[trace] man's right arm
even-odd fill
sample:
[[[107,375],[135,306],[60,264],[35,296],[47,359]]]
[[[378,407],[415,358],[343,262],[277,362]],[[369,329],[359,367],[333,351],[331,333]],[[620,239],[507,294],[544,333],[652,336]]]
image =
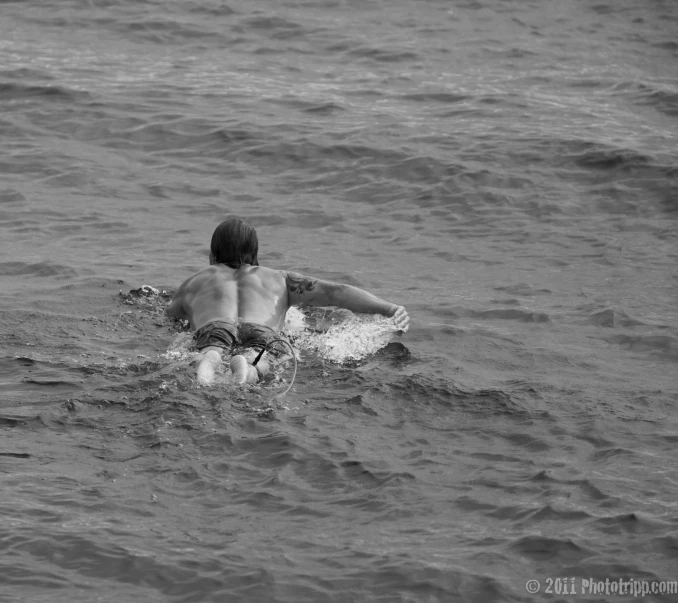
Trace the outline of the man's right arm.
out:
[[[187,315],[183,307],[184,290],[185,288],[183,282],[182,284],[175,293],[174,297],[168,306],[166,307],[165,312],[168,316],[173,317],[183,317]]]
[[[362,289],[350,285],[346,285],[324,280],[310,278],[294,272],[285,272],[285,278],[288,295],[289,305],[336,306],[360,313],[380,314],[393,318],[399,330],[407,331],[409,323],[409,317],[404,307],[385,301]]]

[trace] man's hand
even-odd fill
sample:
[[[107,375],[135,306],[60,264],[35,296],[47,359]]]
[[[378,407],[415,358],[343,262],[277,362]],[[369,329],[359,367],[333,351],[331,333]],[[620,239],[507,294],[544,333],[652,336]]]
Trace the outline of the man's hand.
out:
[[[396,306],[393,314],[391,315],[398,330],[405,332],[407,332],[409,328],[409,316],[406,310],[403,306]]]

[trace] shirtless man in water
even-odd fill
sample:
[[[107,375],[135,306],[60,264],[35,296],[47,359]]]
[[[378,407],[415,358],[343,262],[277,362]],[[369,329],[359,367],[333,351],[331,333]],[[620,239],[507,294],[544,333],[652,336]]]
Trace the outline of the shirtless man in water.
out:
[[[404,307],[383,300],[357,287],[307,277],[297,273],[267,268],[258,266],[258,239],[255,229],[241,220],[233,218],[219,224],[211,239],[210,266],[196,273],[181,284],[165,312],[170,316],[188,318],[195,333],[197,350],[203,353],[197,368],[197,381],[205,385],[213,381],[216,367],[221,363],[224,350],[230,355],[238,348],[266,348],[271,354],[279,354],[284,351],[278,330],[283,326],[288,308],[294,305],[335,306],[362,313],[380,314],[393,318],[396,329],[408,331],[409,317]],[[264,356],[255,367],[242,355],[236,353],[229,361],[236,383],[256,383],[268,371],[268,363]]]

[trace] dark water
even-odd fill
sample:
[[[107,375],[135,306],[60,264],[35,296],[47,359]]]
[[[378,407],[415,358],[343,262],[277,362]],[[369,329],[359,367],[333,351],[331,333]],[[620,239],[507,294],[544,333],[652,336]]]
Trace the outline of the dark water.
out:
[[[63,2],[0,2],[0,598],[4,601],[385,601],[618,601],[639,599],[582,593],[582,580],[673,581],[678,580],[678,378],[678,244],[678,4],[670,0],[575,1],[348,1],[270,2],[72,0]],[[247,218],[259,229],[262,264],[355,284],[409,308],[411,332],[388,341],[373,321],[353,324],[329,355],[329,335],[314,335],[319,352],[306,345],[293,390],[276,399],[281,386],[196,388],[186,362],[166,354],[186,337],[162,313],[166,299],[119,296],[146,283],[170,291],[207,261],[208,240],[216,224],[230,214]],[[577,596],[544,592],[555,577],[572,581]],[[529,594],[524,584],[536,578],[540,593]],[[642,598],[675,602],[675,593]]]

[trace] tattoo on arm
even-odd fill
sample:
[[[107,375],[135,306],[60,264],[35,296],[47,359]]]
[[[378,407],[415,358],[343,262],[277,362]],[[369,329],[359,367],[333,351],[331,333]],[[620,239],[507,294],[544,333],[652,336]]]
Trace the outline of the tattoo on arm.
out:
[[[286,279],[287,283],[287,288],[289,292],[299,294],[297,295],[302,295],[306,292],[314,291],[317,281],[300,275],[294,275],[288,274]]]

